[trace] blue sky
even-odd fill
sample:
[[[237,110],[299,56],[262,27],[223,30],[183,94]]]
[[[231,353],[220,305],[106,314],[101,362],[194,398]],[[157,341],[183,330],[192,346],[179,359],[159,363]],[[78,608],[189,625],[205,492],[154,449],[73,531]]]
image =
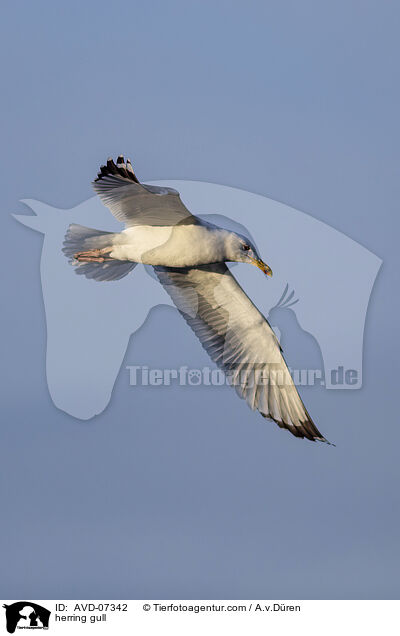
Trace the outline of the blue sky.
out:
[[[3,519],[1,596],[8,598],[398,598],[399,535],[397,384],[398,307],[397,280],[399,178],[399,87],[397,79],[399,4],[390,1],[284,2],[156,2],[141,3],[71,2],[63,4],[39,1],[21,6],[7,1],[3,6],[0,43],[2,71],[1,161],[4,288],[5,301],[1,315],[7,372],[2,384],[1,477]],[[46,328],[39,275],[42,236],[16,223],[9,214],[27,212],[21,198],[39,199],[60,208],[70,208],[92,195],[90,183],[101,161],[122,151],[131,156],[140,179],[194,179],[230,185],[261,194],[303,210],[360,242],[384,261],[371,297],[365,330],[364,385],[360,391],[326,391],[310,394],[309,401],[325,433],[337,442],[336,450],[292,439],[251,412],[227,390],[211,396],[205,390],[133,391],[121,370],[109,408],[95,420],[83,424],[56,409],[49,398],[45,375]],[[127,365],[159,349],[163,358],[151,357],[156,366],[178,365],[192,359],[199,365],[208,363],[190,332],[181,329],[181,319],[170,307],[155,310],[126,355]]]

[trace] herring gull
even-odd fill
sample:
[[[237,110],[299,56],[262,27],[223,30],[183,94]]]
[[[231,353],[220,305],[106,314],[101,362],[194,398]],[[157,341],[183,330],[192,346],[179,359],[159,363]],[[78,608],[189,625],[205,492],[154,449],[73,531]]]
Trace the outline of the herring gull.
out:
[[[96,281],[113,281],[124,277],[139,263],[152,266],[160,282],[213,361],[226,373],[229,382],[253,410],[258,410],[263,417],[271,419],[297,437],[329,443],[318,430],[302,402],[285,361],[277,337],[266,319],[247,296],[227,266],[227,262],[249,263],[258,266],[267,276],[273,276],[270,267],[263,262],[253,242],[244,236],[199,219],[186,208],[177,191],[171,188],[146,185],[139,182],[129,160],[120,155],[115,163],[111,158],[102,166],[93,184],[94,190],[116,218],[125,224],[125,229],[118,233],[105,232],[73,224],[69,226],[65,239],[63,252],[76,267],[76,272]]]

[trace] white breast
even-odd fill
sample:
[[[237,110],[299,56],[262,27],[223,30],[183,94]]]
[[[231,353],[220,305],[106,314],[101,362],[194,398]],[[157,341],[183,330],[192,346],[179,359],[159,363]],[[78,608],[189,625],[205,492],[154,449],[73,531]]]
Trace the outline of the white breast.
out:
[[[132,261],[152,265],[161,265],[173,267],[181,267],[225,261],[225,241],[229,233],[224,230],[214,229],[197,225],[178,225],[176,226],[137,226],[128,228],[116,236],[113,250],[110,255],[115,259]]]

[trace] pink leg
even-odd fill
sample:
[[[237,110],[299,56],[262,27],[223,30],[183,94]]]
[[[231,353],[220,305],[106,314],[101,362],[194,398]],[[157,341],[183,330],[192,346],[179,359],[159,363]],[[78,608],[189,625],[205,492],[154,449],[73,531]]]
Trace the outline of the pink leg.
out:
[[[102,263],[106,261],[110,261],[115,260],[110,257],[106,255],[112,251],[112,247],[107,247],[102,249],[95,249],[84,252],[79,252],[73,255],[75,259],[80,262],[95,262]]]

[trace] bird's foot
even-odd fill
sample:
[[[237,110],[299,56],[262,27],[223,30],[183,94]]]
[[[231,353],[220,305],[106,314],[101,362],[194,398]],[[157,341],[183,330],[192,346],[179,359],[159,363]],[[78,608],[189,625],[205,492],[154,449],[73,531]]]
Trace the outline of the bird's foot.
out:
[[[110,261],[115,260],[106,255],[112,251],[112,247],[108,247],[101,249],[95,249],[74,254],[75,259],[80,262],[95,262],[102,263],[106,261]]]

